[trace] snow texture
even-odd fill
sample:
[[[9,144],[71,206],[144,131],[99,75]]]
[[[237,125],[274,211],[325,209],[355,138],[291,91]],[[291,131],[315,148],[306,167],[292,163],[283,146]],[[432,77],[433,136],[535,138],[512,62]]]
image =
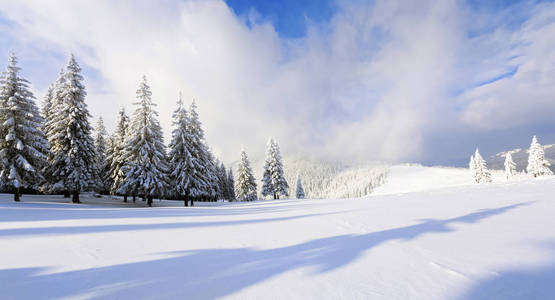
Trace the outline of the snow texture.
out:
[[[154,201],[162,207],[139,209],[122,204],[119,199],[82,197],[83,205],[63,204],[60,196],[23,196],[23,203],[14,203],[8,195],[0,195],[0,233],[2,244],[0,248],[0,295],[6,299],[255,299],[552,299],[555,294],[555,230],[555,200],[545,196],[555,194],[555,177],[548,176],[507,181],[502,180],[486,185],[474,185],[464,169],[433,168],[406,166],[392,166],[389,182],[410,182],[418,173],[420,191],[402,194],[376,195],[363,198],[317,200],[313,199],[218,203],[217,207],[175,207],[176,201]],[[451,176],[438,183],[437,178]]]

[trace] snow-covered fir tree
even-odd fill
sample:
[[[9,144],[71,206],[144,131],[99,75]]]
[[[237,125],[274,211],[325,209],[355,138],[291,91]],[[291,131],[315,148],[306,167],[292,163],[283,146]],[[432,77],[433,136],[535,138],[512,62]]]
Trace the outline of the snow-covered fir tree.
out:
[[[79,193],[93,187],[96,181],[95,154],[94,142],[91,135],[92,128],[89,122],[90,115],[85,100],[86,93],[80,68],[73,55],[71,55],[62,80],[57,84],[54,98],[55,114],[49,125],[48,131],[51,147],[52,156],[49,162],[52,171],[50,175],[55,189],[67,190],[72,194],[74,203],[79,203]]]
[[[486,161],[484,160],[480,154],[478,149],[477,148],[473,158],[474,159],[475,169],[475,179],[476,183],[488,183],[492,181],[491,178],[491,174],[487,167]]]
[[[108,151],[107,138],[108,134],[104,125],[103,117],[99,117],[95,129],[94,142],[96,154],[96,158],[97,178],[97,191],[101,194],[105,194],[109,193],[110,186],[109,171],[107,159],[107,149]]]
[[[513,177],[516,173],[516,165],[513,160],[510,152],[507,152],[504,163],[505,171],[505,175],[507,179],[509,179]]]
[[[44,119],[43,126],[44,133],[49,143],[48,163],[43,170],[44,175],[47,180],[41,188],[42,191],[50,193],[62,190],[64,188],[62,183],[63,181],[60,175],[54,177],[54,173],[57,173],[56,166],[52,165],[52,164],[59,153],[55,152],[61,149],[58,147],[53,147],[53,146],[62,142],[62,135],[55,135],[55,130],[58,126],[58,122],[57,118],[62,105],[61,104],[62,99],[60,93],[64,77],[65,71],[62,67],[60,71],[57,79],[51,86],[43,104],[42,110]],[[65,197],[69,197],[69,192],[64,190]]]
[[[280,195],[288,196],[289,187],[284,175],[282,160],[278,144],[274,139],[270,137],[267,144],[267,149],[262,181],[262,196],[272,195],[275,199],[279,199]]]
[[[228,173],[227,186],[228,191],[227,192],[229,201],[234,201],[236,200],[235,191],[235,182],[232,169],[230,166]]]
[[[55,85],[53,83],[48,89],[43,99],[43,105],[41,111],[42,116],[43,120],[42,128],[44,133],[46,132],[46,121],[50,119],[51,119],[52,104],[54,93],[54,89]]]
[[[191,176],[190,181],[190,185],[188,189],[188,195],[191,199],[191,203],[193,206],[193,199],[206,199],[214,196],[214,188],[213,184],[217,182],[216,175],[214,171],[214,164],[213,159],[204,140],[204,134],[197,111],[196,102],[193,100],[189,108],[188,117],[187,135],[189,139],[189,151],[192,157],[192,162],[191,167],[188,171]]]
[[[191,139],[188,135],[189,133],[187,129],[188,125],[188,118],[180,93],[177,104],[177,108],[172,115],[174,128],[172,132],[172,139],[169,146],[169,163],[171,167],[170,180],[173,193],[173,197],[184,201],[185,206],[188,206],[188,197],[190,197],[190,189],[192,181],[197,179],[196,175],[191,173],[192,170],[200,170],[200,167],[195,168],[194,165],[199,162],[193,160],[193,157],[190,152],[191,147],[190,143]]]
[[[126,155],[128,160],[123,168],[125,175],[125,180],[119,191],[124,194],[141,195],[147,199],[147,204],[152,207],[152,200],[154,196],[161,197],[166,189],[168,184],[167,179],[167,173],[168,169],[162,131],[161,127],[157,118],[158,113],[154,109],[155,104],[151,100],[152,93],[144,75],[136,93],[138,102],[133,103],[138,106],[133,115],[130,127],[130,131],[126,140]]]
[[[533,136],[529,151],[528,163],[527,168],[527,172],[535,177],[540,176],[549,175],[553,175],[553,172],[549,169],[550,163],[545,159],[543,147],[537,140],[537,136]]]
[[[478,178],[477,173],[476,162],[474,156],[475,155],[471,155],[469,163],[469,168],[470,170],[475,183],[478,183],[477,178]]]
[[[227,180],[228,180],[227,176],[227,172],[225,167],[223,163],[220,163],[218,169],[217,167],[217,171],[218,185],[219,185],[218,190],[219,191],[218,196],[219,199],[224,199],[228,200],[229,198],[228,193]]]
[[[218,162],[215,158],[211,150],[205,143],[205,146],[208,150],[208,160],[209,158],[208,165],[208,172],[210,180],[210,187],[208,196],[208,200],[215,201],[219,198],[221,194],[219,176],[219,169]]]
[[[305,194],[304,189],[302,185],[300,175],[297,175],[296,192],[296,198],[299,199],[303,199],[305,198]]]
[[[48,143],[42,131],[43,120],[35,103],[33,94],[29,90],[29,82],[18,74],[20,69],[17,65],[17,59],[14,54],[10,54],[9,63],[0,83],[0,185],[3,190],[14,190],[14,201],[20,201],[20,188],[37,188],[44,179],[42,171],[46,164],[46,155],[48,151]]]
[[[246,151],[242,148],[240,156],[241,156],[238,166],[238,173],[237,178],[235,184],[235,188],[236,196],[239,201],[253,201],[257,199],[257,190],[256,183],[250,164]]]
[[[126,114],[123,108],[119,111],[117,120],[116,127],[111,139],[113,144],[112,150],[107,159],[110,164],[109,169],[109,173],[111,185],[110,190],[111,194],[117,194],[122,185],[125,180],[125,173],[121,168],[127,163],[128,159],[125,149],[126,145],[125,143],[127,134],[128,134],[129,118]],[[124,198],[124,202],[127,202],[127,193],[123,193]]]

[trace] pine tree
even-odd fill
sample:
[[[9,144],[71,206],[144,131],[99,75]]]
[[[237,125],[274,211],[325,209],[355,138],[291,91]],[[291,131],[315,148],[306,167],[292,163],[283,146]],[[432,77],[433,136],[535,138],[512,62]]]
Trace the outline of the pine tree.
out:
[[[235,188],[236,192],[237,199],[241,201],[252,201],[257,200],[257,190],[255,178],[254,178],[248,157],[244,149],[241,152],[241,156],[240,161],[238,167],[238,174]]]
[[[205,149],[207,149],[207,156],[206,169],[205,173],[208,179],[209,184],[206,191],[206,198],[211,201],[217,201],[218,197],[221,193],[218,175],[218,170],[219,168],[216,160],[212,152],[205,143]]]
[[[553,172],[549,169],[550,163],[545,159],[544,152],[542,145],[538,143],[536,136],[533,137],[529,151],[528,163],[527,170],[528,173],[533,175],[534,177],[546,175],[553,175]]]
[[[108,194],[110,186],[109,181],[109,170],[107,167],[107,132],[102,117],[99,117],[97,124],[95,128],[95,134],[94,141],[96,156],[96,166],[98,177],[97,189],[100,194]]]
[[[67,190],[73,194],[73,203],[79,203],[79,193],[92,187],[96,181],[95,157],[96,157],[94,144],[91,134],[92,128],[89,122],[90,115],[85,102],[86,93],[82,81],[81,70],[73,55],[71,55],[62,80],[56,88],[54,104],[56,108],[54,117],[51,121],[49,134],[51,139],[51,150],[53,154],[50,164],[52,177],[55,181],[54,186]]]
[[[128,161],[128,156],[127,158],[125,148],[126,146],[125,141],[128,133],[129,119],[124,110],[123,107],[118,114],[118,117],[115,131],[112,137],[113,149],[108,157],[109,164],[109,175],[111,183],[110,192],[113,194],[117,194],[122,185],[125,180],[125,174],[122,168]],[[124,202],[127,202],[127,193],[123,193],[124,198]]]
[[[269,138],[267,146],[266,157],[262,181],[263,182],[262,191],[262,196],[273,195],[274,199],[279,199],[279,196],[282,195],[288,196],[289,187],[284,175],[282,160],[278,144],[273,138]]]
[[[45,95],[43,100],[43,104],[41,112],[43,119],[43,123],[41,126],[43,130],[43,133],[46,133],[46,121],[51,119],[52,103],[54,94],[54,90],[55,86],[53,83],[48,89]]]
[[[491,174],[487,167],[486,161],[484,160],[480,154],[478,149],[476,149],[476,151],[474,155],[474,160],[476,168],[476,182],[479,183],[488,183],[492,181],[491,178]]]
[[[299,199],[303,199],[305,198],[305,194],[301,181],[300,175],[297,175],[296,195],[296,198]]]
[[[64,189],[63,179],[56,168],[59,166],[53,164],[60,153],[61,148],[55,146],[63,142],[63,135],[56,135],[55,133],[58,126],[57,119],[60,115],[59,111],[61,110],[62,104],[61,90],[64,79],[65,70],[62,68],[59,73],[57,80],[51,85],[51,88],[47,94],[42,110],[43,111],[44,121],[43,126],[46,137],[49,143],[48,163],[43,170],[43,172],[47,181],[41,188],[43,192],[55,192]],[[64,190],[64,195],[69,198],[69,192]]]
[[[227,179],[228,181],[226,169],[223,163],[220,163],[219,167],[217,168],[218,188],[219,193],[218,198],[221,199],[229,200],[227,183],[228,184]]]
[[[191,147],[190,142],[191,141],[187,128],[189,122],[186,110],[184,108],[180,92],[177,104],[178,106],[173,115],[173,124],[174,128],[172,132],[172,139],[169,146],[169,151],[170,163],[172,170],[170,174],[171,187],[175,198],[184,200],[184,205],[188,206],[189,189],[191,185],[191,181],[194,180],[194,175],[189,172],[195,169],[193,166],[193,158],[190,152]]]
[[[147,204],[152,207],[152,200],[155,195],[161,197],[167,187],[166,174],[168,169],[166,159],[165,146],[163,140],[162,130],[156,117],[158,114],[154,109],[155,104],[151,100],[151,90],[144,75],[142,80],[136,93],[138,102],[133,103],[138,106],[134,113],[132,118],[130,132],[126,141],[126,155],[129,159],[122,170],[125,172],[125,181],[119,191],[124,194],[141,195],[148,200]]]
[[[48,150],[48,143],[42,131],[43,120],[34,101],[35,97],[29,90],[28,81],[18,76],[20,69],[17,65],[17,59],[14,54],[10,54],[9,63],[0,82],[0,162],[1,169],[0,174],[0,184],[3,189],[14,189],[14,201],[20,201],[20,188],[36,188],[44,180],[42,169],[46,164],[46,157]]]
[[[478,183],[478,176],[476,164],[474,157],[472,154],[469,163],[469,168],[470,170],[475,183]]]
[[[228,173],[227,185],[228,193],[227,191],[229,201],[234,201],[236,200],[235,191],[235,182],[232,169],[230,166]]]
[[[189,151],[192,157],[191,164],[188,170],[188,173],[190,177],[190,185],[188,188],[187,194],[191,199],[191,205],[193,205],[193,199],[213,197],[214,187],[214,183],[218,181],[215,176],[213,159],[204,141],[204,135],[199,118],[195,101],[193,100],[189,108],[188,117],[187,136],[189,140]]]
[[[509,179],[513,177],[516,173],[516,165],[513,160],[510,152],[507,152],[504,164],[505,170],[505,174],[507,179]]]

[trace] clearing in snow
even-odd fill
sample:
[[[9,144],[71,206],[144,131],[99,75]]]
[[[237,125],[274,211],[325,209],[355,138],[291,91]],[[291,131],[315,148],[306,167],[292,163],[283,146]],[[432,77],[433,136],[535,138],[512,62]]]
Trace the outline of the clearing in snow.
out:
[[[255,299],[263,298],[292,299],[554,299],[555,290],[555,176],[479,185],[467,185],[451,182],[449,187],[396,194],[386,193],[387,183],[381,195],[353,199],[260,201],[244,203],[231,203],[213,207],[181,207],[182,202],[154,201],[156,208],[142,208],[107,200],[82,197],[83,204],[59,203],[68,200],[57,196],[22,196],[22,203],[13,203],[11,195],[0,195],[0,299],[205,299],[218,298]],[[457,172],[450,168],[442,172]]]

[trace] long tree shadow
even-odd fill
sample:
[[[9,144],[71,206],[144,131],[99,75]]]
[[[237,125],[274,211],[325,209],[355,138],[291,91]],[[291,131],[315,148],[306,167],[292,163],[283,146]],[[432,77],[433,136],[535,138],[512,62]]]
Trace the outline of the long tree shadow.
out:
[[[37,227],[14,228],[6,229],[0,229],[0,237],[18,237],[32,235],[67,235],[93,233],[106,232],[131,231],[142,230],[159,230],[172,229],[195,228],[201,227],[228,226],[252,224],[274,222],[287,221],[318,216],[340,214],[350,212],[348,211],[335,211],[337,212],[297,215],[284,217],[262,218],[242,220],[210,221],[170,222],[164,223],[142,224],[122,224],[100,225],[74,226]]]
[[[139,298],[176,299],[210,299],[228,295],[267,279],[301,267],[310,267],[315,274],[327,272],[349,264],[364,252],[385,242],[395,240],[410,240],[425,234],[449,232],[455,230],[450,226],[455,223],[474,223],[489,217],[500,214],[526,204],[518,204],[497,208],[484,210],[454,218],[439,220],[426,220],[414,225],[358,235],[344,235],[317,239],[295,245],[271,249],[236,248],[232,249],[210,249],[190,250],[166,253],[171,257],[162,259],[51,274],[46,274],[47,268],[28,268],[0,270],[0,293],[3,297],[21,299],[48,299],[75,296],[94,298],[116,298],[135,299]]]
[[[298,203],[288,206],[282,203],[269,201],[255,206],[241,203],[219,207],[160,207],[148,208],[128,207],[114,208],[102,207],[85,204],[47,203],[28,202],[16,203],[0,203],[0,210],[5,210],[0,215],[0,222],[39,221],[69,220],[82,219],[109,219],[142,218],[179,217],[228,216],[233,216],[247,214],[269,214],[314,207],[313,205]]]

